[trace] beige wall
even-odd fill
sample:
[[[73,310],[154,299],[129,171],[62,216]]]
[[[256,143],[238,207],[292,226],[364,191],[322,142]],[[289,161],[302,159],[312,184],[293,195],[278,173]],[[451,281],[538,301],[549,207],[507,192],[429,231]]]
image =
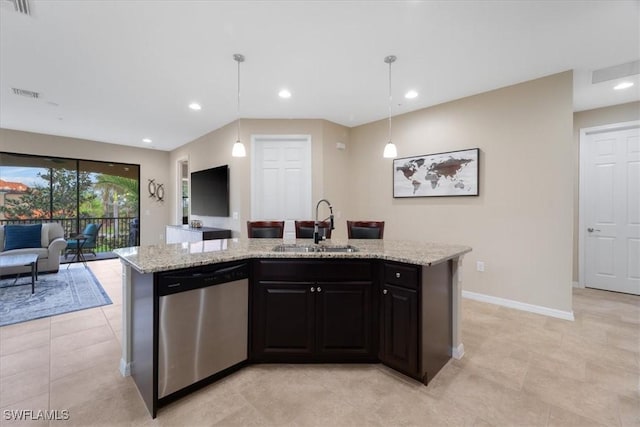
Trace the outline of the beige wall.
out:
[[[170,159],[172,206],[171,216],[173,224],[179,222],[177,207],[177,190],[178,176],[177,161],[188,159],[190,172],[226,164],[230,165],[230,185],[231,189],[230,210],[238,213],[238,219],[193,216],[193,218],[202,220],[205,226],[215,226],[233,229],[234,236],[246,236],[246,221],[251,219],[251,135],[310,135],[312,143],[312,193],[313,209],[317,200],[327,197],[338,211],[342,209],[341,204],[346,202],[342,182],[348,172],[344,167],[334,174],[327,174],[327,169],[333,164],[341,166],[346,164],[346,153],[335,149],[335,140],[346,141],[349,132],[348,128],[323,120],[289,120],[243,119],[241,123],[241,137],[249,155],[245,158],[231,158],[231,148],[236,139],[236,121],[205,135],[171,152]]]
[[[157,183],[168,183],[169,175],[167,168],[169,157],[169,152],[138,148],[92,141],[4,129],[0,129],[0,151],[29,154],[45,155],[90,160],[109,161],[136,164],[140,164],[140,181],[141,187],[140,194],[141,228],[140,232],[141,244],[146,245],[155,244],[164,241],[164,227],[169,218],[169,201],[159,202],[148,197],[147,190],[148,179],[155,179]],[[165,201],[170,196],[167,191]]]
[[[571,310],[572,255],[574,226],[574,183],[577,179],[577,128],[636,119],[638,103],[572,114],[572,75],[567,72],[394,117],[393,135],[401,157],[479,147],[481,151],[480,197],[392,199],[392,161],[381,158],[387,131],[385,120],[350,129],[324,120],[265,120],[243,119],[241,137],[249,150],[251,135],[280,134],[311,134],[313,149],[313,206],[322,197],[331,200],[336,214],[335,237],[346,237],[346,219],[379,219],[387,221],[385,237],[395,239],[427,240],[467,244],[475,249],[465,259],[465,290],[567,311]],[[177,160],[188,159],[191,171],[227,164],[231,167],[231,211],[239,214],[239,219],[203,218],[205,225],[230,227],[237,235],[246,235],[245,222],[251,217],[251,156],[239,159],[229,155],[236,136],[235,121],[169,153],[73,139],[0,129],[0,149],[7,151],[134,163],[140,163],[143,191],[149,177],[166,184],[165,204],[151,201],[141,192],[142,244],[158,243],[166,225],[180,222]],[[485,273],[476,272],[475,261],[485,261]],[[338,141],[345,144],[344,151],[335,147]]]
[[[573,130],[574,142],[574,155],[576,165],[579,165],[580,131],[581,129],[636,120],[640,120],[640,102],[634,102],[614,106],[584,111],[574,113],[574,126]],[[579,238],[579,168],[576,167],[574,178],[574,212],[573,275],[573,282],[579,281]]]
[[[571,311],[574,155],[572,141],[572,72],[566,72],[399,116],[393,118],[393,137],[401,157],[480,147],[480,197],[458,197],[392,199],[392,161],[381,157],[386,138],[386,123],[379,121],[351,129],[349,154],[351,215],[355,219],[386,220],[385,238],[448,242],[470,245],[474,251],[465,256],[463,285],[465,290],[565,311]],[[476,271],[476,261],[484,261],[486,271],[482,273]]]
[[[347,238],[346,219],[350,212],[351,205],[349,192],[347,190],[348,183],[355,171],[350,168],[349,159],[349,154],[351,149],[350,142],[350,129],[340,125],[327,121],[323,121],[323,189],[322,194],[331,202],[334,209],[335,229],[332,233],[332,238]],[[336,143],[341,143],[345,145],[344,149],[338,149]]]

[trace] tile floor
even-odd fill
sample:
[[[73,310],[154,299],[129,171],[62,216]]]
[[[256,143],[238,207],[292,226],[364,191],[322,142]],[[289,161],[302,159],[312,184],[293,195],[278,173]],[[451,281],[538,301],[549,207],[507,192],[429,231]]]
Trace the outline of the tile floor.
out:
[[[119,370],[121,323],[121,268],[117,259],[88,263],[113,301],[112,305],[0,328],[0,425],[157,426],[263,425],[268,426],[393,426],[397,425],[450,426],[640,426],[640,297],[586,289],[574,289],[575,323],[463,299],[463,337],[466,353],[462,360],[452,360],[427,388],[381,365],[258,365],[249,367],[162,409],[155,420],[151,420],[131,379],[120,377]],[[68,410],[68,421],[15,422],[7,420],[7,409]]]

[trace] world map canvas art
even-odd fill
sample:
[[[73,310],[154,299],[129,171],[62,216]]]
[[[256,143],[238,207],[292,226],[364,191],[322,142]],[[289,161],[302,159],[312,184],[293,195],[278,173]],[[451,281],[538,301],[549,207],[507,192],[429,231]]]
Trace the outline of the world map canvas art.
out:
[[[393,163],[393,194],[395,198],[412,197],[447,196],[479,196],[479,148],[465,150],[396,159]]]

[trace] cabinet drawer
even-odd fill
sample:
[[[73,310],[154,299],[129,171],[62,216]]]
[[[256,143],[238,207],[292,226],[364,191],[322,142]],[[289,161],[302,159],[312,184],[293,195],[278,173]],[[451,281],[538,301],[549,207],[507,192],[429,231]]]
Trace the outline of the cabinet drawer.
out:
[[[370,281],[373,277],[373,269],[370,261],[350,260],[306,260],[302,261],[293,259],[281,260],[269,260],[263,259],[255,262],[256,272],[255,278],[259,280],[304,281]]]
[[[419,279],[419,271],[420,267],[416,266],[404,265],[399,264],[385,263],[384,266],[384,271],[385,283],[386,283],[413,289],[418,289]]]

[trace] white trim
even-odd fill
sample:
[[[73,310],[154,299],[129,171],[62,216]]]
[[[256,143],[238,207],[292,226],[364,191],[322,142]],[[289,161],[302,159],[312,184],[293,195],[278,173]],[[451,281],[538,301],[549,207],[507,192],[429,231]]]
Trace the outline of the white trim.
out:
[[[121,358],[120,362],[120,366],[119,368],[120,372],[123,377],[126,377],[131,375],[131,364],[127,362],[123,359]]]
[[[534,313],[567,320],[574,321],[573,311],[566,311],[554,309],[542,306],[534,305],[513,300],[467,291],[462,290],[462,297],[474,300],[498,305]]]
[[[176,159],[175,163],[176,167],[176,181],[174,185],[177,187],[175,192],[176,200],[176,209],[174,210],[175,220],[174,224],[182,224],[183,203],[182,196],[182,163],[187,163],[187,170],[188,190],[190,194],[191,189],[190,178],[189,156],[183,156]],[[189,208],[187,213],[188,221],[190,220],[190,211],[191,207],[189,202]],[[191,197],[188,193],[189,201],[191,200]]]
[[[573,281],[575,282],[572,282],[572,286],[575,288],[584,288],[584,286],[579,283],[581,282],[577,281]]]
[[[623,122],[580,129],[579,150],[579,221],[578,244],[579,253],[578,280],[579,287],[585,288],[585,250],[584,248],[586,224],[584,220],[586,207],[584,205],[584,199],[582,191],[585,185],[586,175],[585,177],[586,161],[583,146],[586,142],[587,136],[594,134],[605,132],[635,128],[640,126],[640,120]]]
[[[464,355],[464,347],[463,343],[460,343],[457,347],[453,347],[452,350],[452,357],[459,360],[460,358],[461,360]]]

